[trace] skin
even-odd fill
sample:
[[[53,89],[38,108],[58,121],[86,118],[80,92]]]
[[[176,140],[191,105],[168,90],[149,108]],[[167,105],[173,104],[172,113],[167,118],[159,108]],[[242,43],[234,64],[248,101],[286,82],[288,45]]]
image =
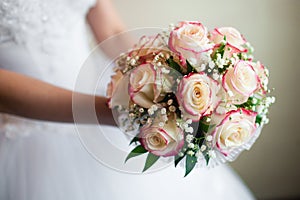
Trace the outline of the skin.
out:
[[[72,110],[72,99],[73,91],[67,90],[44,82],[30,77],[6,70],[0,69],[0,112],[28,118],[48,121],[63,122],[74,122]],[[87,16],[87,20],[91,27],[97,41],[101,42],[113,35],[121,32],[125,30],[125,27],[113,6],[111,0],[99,0],[93,8],[91,8]],[[106,104],[108,99],[106,97],[86,95],[87,94],[74,93],[80,101],[78,103],[77,107],[83,110],[87,110],[93,102],[98,120],[101,124],[115,125],[111,111]],[[87,116],[79,121],[81,123],[94,123],[94,122],[87,113]],[[125,40],[123,44],[119,44],[126,46],[128,45]],[[104,52],[109,55],[110,52],[105,52],[104,48]]]

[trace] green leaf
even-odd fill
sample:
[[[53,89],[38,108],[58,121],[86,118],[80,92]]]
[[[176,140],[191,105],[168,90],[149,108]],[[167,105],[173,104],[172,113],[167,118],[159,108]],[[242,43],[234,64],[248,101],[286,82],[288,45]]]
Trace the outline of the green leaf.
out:
[[[188,155],[187,153],[186,158],[186,170],[185,174],[184,178],[185,177],[192,171],[195,166],[197,162],[197,158],[194,156]]]
[[[195,72],[196,71],[194,67],[192,66],[188,60],[186,60],[187,70],[187,74],[192,73],[190,72]]]
[[[139,137],[134,137],[130,142],[129,146],[130,145],[133,143],[135,143],[139,141]]]
[[[181,68],[181,67],[178,63],[173,60],[173,57],[169,57],[171,58],[167,59],[167,63],[168,63],[170,67],[181,73],[182,73]]]
[[[185,156],[180,156],[176,155],[175,157],[174,155],[174,158],[175,168],[179,163],[184,157]]]
[[[147,150],[141,145],[140,145],[136,147],[130,152],[125,160],[125,162],[131,158],[141,155],[147,152]]]
[[[259,124],[261,124],[262,120],[262,116],[261,115],[257,115],[256,118],[255,122]]]
[[[151,153],[149,153],[147,157],[145,165],[143,171],[144,172],[152,166],[160,157],[155,155]]]
[[[212,129],[217,125],[209,123],[208,123],[201,121],[200,120],[199,126],[201,130],[202,130],[206,133],[210,132],[208,131]]]
[[[207,152],[204,156],[204,157],[206,161],[206,165],[210,164],[209,163],[210,157],[208,153]]]

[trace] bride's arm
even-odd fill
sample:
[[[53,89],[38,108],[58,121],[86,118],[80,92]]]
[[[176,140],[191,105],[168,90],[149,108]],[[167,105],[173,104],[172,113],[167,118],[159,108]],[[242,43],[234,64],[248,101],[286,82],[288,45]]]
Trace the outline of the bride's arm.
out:
[[[133,47],[134,41],[130,33],[131,32],[125,32],[126,28],[122,20],[118,14],[114,6],[113,5],[111,0],[98,0],[95,6],[91,8],[87,16],[87,20],[91,28],[98,43],[101,43],[101,49],[105,54],[111,58],[115,58],[117,56],[121,53],[128,50],[128,49]],[[110,40],[106,40],[107,38],[111,38]],[[116,37],[110,37],[118,35]],[[118,34],[121,33],[123,34]]]
[[[94,7],[90,9],[90,10],[87,16],[88,23],[89,23],[96,38],[99,43],[103,41],[109,37],[121,32],[125,31],[125,26],[118,14],[111,1],[112,0],[98,0]]]
[[[2,112],[34,119],[61,122],[73,122],[72,99],[73,92],[69,90],[63,89],[26,76],[6,70],[0,69],[0,112]],[[94,96],[76,93],[77,104],[76,107],[83,111],[91,107],[91,102],[95,102],[94,108],[96,109],[99,120],[102,124],[115,125],[112,115],[111,110],[106,106],[107,98],[103,97],[94,97]],[[87,114],[87,118],[81,116],[80,123],[88,123],[92,122],[88,113]]]

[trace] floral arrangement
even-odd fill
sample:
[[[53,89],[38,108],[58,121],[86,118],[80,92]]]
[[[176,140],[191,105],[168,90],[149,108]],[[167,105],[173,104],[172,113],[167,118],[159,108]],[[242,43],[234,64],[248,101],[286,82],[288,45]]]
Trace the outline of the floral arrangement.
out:
[[[234,28],[228,27],[216,28],[210,32],[199,22],[184,21],[170,27],[170,31],[165,31],[154,36],[145,36],[141,38],[134,48],[119,56],[116,61],[115,73],[108,87],[107,92],[109,99],[108,105],[118,117],[117,123],[125,132],[133,134],[131,144],[136,145],[125,160],[148,153],[143,171],[148,170],[160,157],[174,157],[175,166],[182,162],[185,168],[185,176],[189,174],[197,164],[211,166],[215,164],[234,160],[242,150],[250,148],[260,133],[262,126],[269,121],[267,117],[269,107],[276,99],[267,95],[270,91],[268,87],[269,72],[265,66],[253,58],[253,49],[243,36]]]

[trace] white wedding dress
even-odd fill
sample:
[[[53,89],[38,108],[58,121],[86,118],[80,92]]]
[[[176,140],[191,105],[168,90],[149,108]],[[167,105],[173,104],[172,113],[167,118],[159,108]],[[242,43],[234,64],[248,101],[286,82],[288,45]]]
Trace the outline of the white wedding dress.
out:
[[[134,200],[139,199],[148,200],[215,199],[245,200],[254,198],[249,190],[235,173],[226,164],[209,170],[200,168],[196,169],[187,177],[183,178],[184,171],[181,167],[175,169],[172,165],[156,172],[139,175],[121,172],[113,169],[93,158],[83,146],[80,141],[73,124],[51,123],[25,119],[3,114],[0,114],[0,200],[102,200]],[[0,67],[31,76],[64,88],[73,89],[77,75],[90,50],[87,40],[85,17],[88,10],[94,4],[94,0],[0,0]],[[105,131],[117,136],[122,134],[117,128],[103,127]]]

